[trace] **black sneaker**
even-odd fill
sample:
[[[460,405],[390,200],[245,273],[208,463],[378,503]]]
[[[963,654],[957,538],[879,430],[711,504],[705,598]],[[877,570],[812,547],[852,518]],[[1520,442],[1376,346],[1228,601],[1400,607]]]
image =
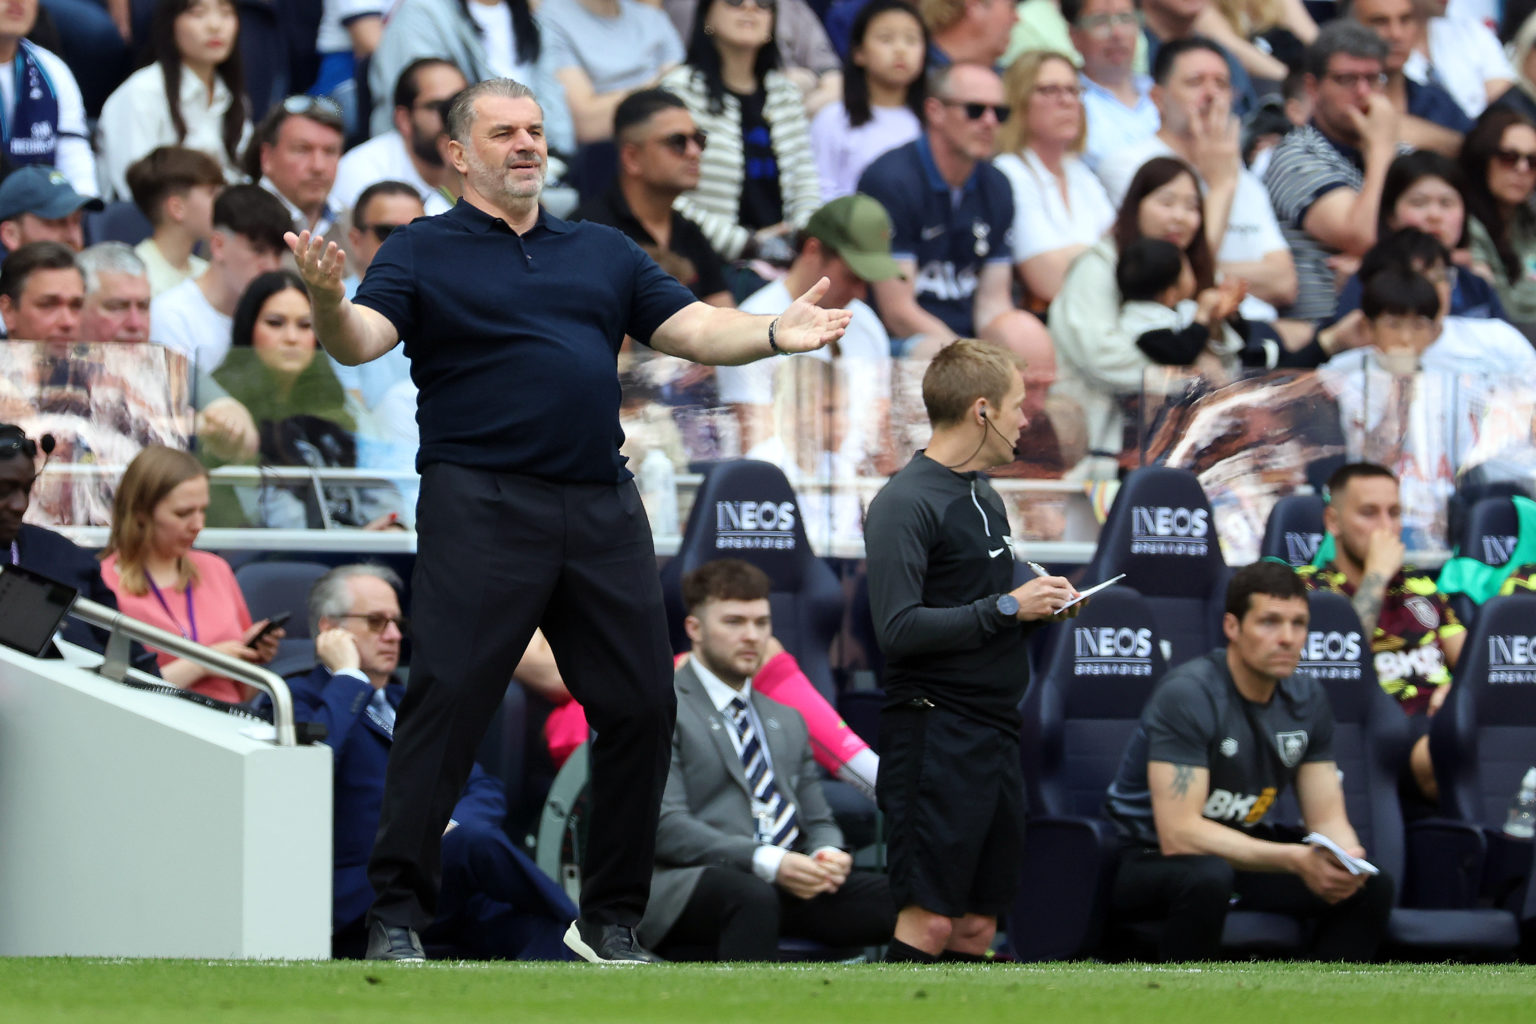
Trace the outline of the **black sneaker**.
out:
[[[412,928],[387,926],[375,919],[369,922],[366,955],[367,960],[390,961],[404,963],[423,963],[427,959],[417,933]]]
[[[564,944],[582,958],[590,962],[606,964],[629,965],[661,963],[661,959],[642,947],[636,940],[630,927],[615,925],[598,925],[579,919],[571,924],[564,936]]]

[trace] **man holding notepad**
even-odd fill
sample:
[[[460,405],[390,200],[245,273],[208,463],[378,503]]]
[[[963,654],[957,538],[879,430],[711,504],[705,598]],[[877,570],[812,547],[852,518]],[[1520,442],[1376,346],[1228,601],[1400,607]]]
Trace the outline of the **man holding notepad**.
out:
[[[1370,864],[1349,819],[1332,750],[1334,719],[1325,693],[1314,677],[1294,674],[1308,636],[1309,613],[1306,586],[1289,566],[1262,561],[1237,571],[1229,585],[1223,627],[1229,645],[1171,670],[1148,703],[1108,793],[1105,810],[1118,827],[1124,845],[1111,900],[1111,915],[1128,921],[1166,920],[1156,953],[1167,961],[1204,960],[1217,955],[1228,906],[1315,918],[1311,957],[1322,960],[1372,960],[1382,940],[1393,900],[1393,882]],[[1267,821],[1278,796],[1293,785],[1309,837],[1285,837]]]
[[[1017,881],[1023,826],[1018,705],[1028,681],[1026,636],[1044,620],[1080,611],[1079,593],[1063,578],[1038,574],[1015,588],[1013,544],[1003,503],[981,472],[1010,462],[1026,419],[1022,407],[1025,391],[1020,364],[1006,350],[964,338],[938,352],[924,375],[923,398],[933,429],[931,441],[874,497],[866,517],[865,534],[872,612],[886,666],[887,703],[881,718],[882,765],[877,782],[877,800],[886,817],[891,889],[899,914],[888,960],[920,962],[981,960],[995,936],[997,915],[1010,904]]]

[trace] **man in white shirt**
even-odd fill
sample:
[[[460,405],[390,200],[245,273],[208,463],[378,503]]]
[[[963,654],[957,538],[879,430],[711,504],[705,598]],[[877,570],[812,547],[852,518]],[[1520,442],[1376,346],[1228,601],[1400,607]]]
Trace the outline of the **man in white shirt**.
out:
[[[1291,253],[1276,218],[1265,186],[1242,165],[1236,119],[1231,115],[1232,86],[1224,53],[1213,43],[1199,36],[1164,43],[1154,62],[1154,85],[1150,94],[1160,113],[1161,126],[1155,135],[1123,148],[1102,162],[1097,170],[1112,203],[1119,207],[1134,176],[1145,162],[1157,156],[1178,156],[1194,167],[1203,180],[1205,233],[1222,275],[1247,280],[1250,295],[1241,312],[1250,319],[1272,321],[1276,316],[1275,306],[1288,306],[1295,298],[1297,279]]]
[[[328,201],[336,180],[345,132],[339,109],[325,97],[291,96],[271,109],[256,129],[244,155],[244,169],[249,177],[277,198],[287,210],[293,232],[308,231],[348,251],[345,229],[347,210],[335,208]]]
[[[287,250],[282,236],[292,223],[289,213],[273,195],[256,185],[240,185],[227,188],[214,203],[209,266],[200,276],[186,280],[152,300],[150,340],[186,354],[194,370],[209,374],[221,364],[231,344],[232,315],[244,290],[259,274],[278,269]]]
[[[453,203],[443,190],[451,181],[437,143],[443,129],[440,104],[467,86],[465,76],[452,62],[436,57],[414,60],[400,73],[393,96],[393,129],[353,148],[340,159],[329,204],[336,209],[354,207],[363,191],[374,183],[387,180],[404,181],[416,187],[428,216],[447,211]]]
[[[1403,66],[1403,74],[1412,81],[1422,84],[1436,84],[1445,89],[1469,117],[1474,118],[1515,83],[1517,74],[1497,37],[1488,26],[1456,5],[1447,0],[1415,0],[1419,15],[1426,21],[1426,30]]]
[[[384,241],[394,230],[425,214],[422,202],[413,185],[402,181],[382,180],[369,185],[360,195],[352,211],[352,224],[349,235],[353,256],[348,266],[355,272],[343,281],[347,296],[351,297]],[[356,366],[345,366],[326,354],[344,390],[372,413],[387,393],[399,384],[410,385],[410,367],[402,345],[397,345],[381,357]],[[414,421],[414,401],[409,406]],[[414,386],[407,388],[414,396]]]
[[[1082,101],[1087,122],[1087,144],[1082,158],[1095,172],[1106,157],[1155,133],[1161,117],[1149,94],[1153,84],[1150,76],[1133,72],[1133,62],[1140,31],[1140,17],[1132,0],[1061,0],[1061,14],[1068,24],[1072,43],[1082,56],[1081,79],[1083,90]]]
[[[857,194],[833,200],[814,213],[800,235],[798,252],[786,276],[749,295],[739,307],[746,312],[774,316],[788,309],[794,298],[825,275],[832,284],[819,303],[826,308],[848,309],[853,318],[833,352],[823,349],[805,356],[822,362],[839,361],[853,371],[847,374],[849,386],[858,393],[843,396],[846,409],[855,412],[871,429],[853,429],[847,440],[861,449],[850,453],[856,462],[883,449],[880,436],[869,436],[876,424],[884,425],[890,400],[890,339],[876,312],[863,301],[869,283],[893,279],[900,271],[891,254],[891,223],[882,205],[868,196]],[[751,450],[773,435],[774,379],[781,360],[764,360],[750,364],[715,368],[720,401],[733,408],[741,425],[743,451]]]

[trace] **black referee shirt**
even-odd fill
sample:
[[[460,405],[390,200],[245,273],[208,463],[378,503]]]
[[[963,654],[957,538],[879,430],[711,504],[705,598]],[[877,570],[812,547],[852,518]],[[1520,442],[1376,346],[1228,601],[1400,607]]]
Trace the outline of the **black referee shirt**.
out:
[[[693,301],[695,297],[618,230],[592,223],[568,223],[541,211],[537,223],[521,237],[502,221],[461,200],[450,212],[416,220],[391,234],[372,262],[353,300],[384,315],[399,330],[419,393],[417,413],[421,442],[417,468],[439,461],[563,482],[614,483],[631,477],[618,450],[623,438],[618,418],[620,390],[616,372],[616,354],[625,334],[644,342],[666,320]]]

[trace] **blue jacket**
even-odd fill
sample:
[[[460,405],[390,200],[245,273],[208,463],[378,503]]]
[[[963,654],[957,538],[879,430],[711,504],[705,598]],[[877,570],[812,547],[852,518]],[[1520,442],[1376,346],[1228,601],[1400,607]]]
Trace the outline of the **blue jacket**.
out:
[[[368,682],[346,675],[333,675],[321,665],[305,675],[288,678],[297,720],[322,722],[328,731],[325,742],[334,753],[333,838],[333,927],[339,929],[363,917],[375,894],[367,876],[367,866],[380,821],[386,766],[392,738],[364,712],[374,691]],[[475,765],[452,818],[461,825],[483,825],[499,829],[506,812],[503,785],[491,775]],[[406,687],[393,681],[384,688],[388,702],[398,709]]]

